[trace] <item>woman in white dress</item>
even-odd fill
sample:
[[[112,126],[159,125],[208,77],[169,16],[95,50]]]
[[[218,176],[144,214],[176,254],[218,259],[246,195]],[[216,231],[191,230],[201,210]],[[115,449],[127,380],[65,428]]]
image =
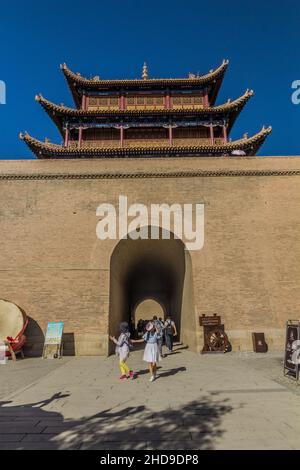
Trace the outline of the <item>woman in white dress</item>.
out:
[[[149,368],[151,376],[149,381],[152,382],[156,379],[157,364],[161,359],[158,345],[158,341],[161,337],[160,333],[153,322],[149,322],[146,327],[146,332],[143,336],[143,340],[134,340],[133,343],[140,342],[146,342],[146,345],[143,357],[143,360],[149,364]]]

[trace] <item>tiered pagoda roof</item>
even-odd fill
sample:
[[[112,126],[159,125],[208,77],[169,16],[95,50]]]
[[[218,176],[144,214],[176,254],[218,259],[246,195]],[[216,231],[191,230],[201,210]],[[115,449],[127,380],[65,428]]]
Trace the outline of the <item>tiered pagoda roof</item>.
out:
[[[58,105],[46,99],[40,94],[35,97],[54,122],[64,139],[64,145],[53,144],[48,141],[42,142],[32,137],[26,132],[19,135],[38,158],[75,158],[138,157],[199,156],[203,155],[218,156],[236,154],[254,156],[271,130],[271,127],[265,128],[252,137],[245,136],[241,139],[231,141],[228,136],[236,119],[254,92],[250,89],[238,98],[220,105],[215,105],[216,98],[229,62],[225,60],[218,68],[202,76],[190,74],[189,78],[176,78],[160,79],[148,78],[148,71],[145,64],[142,79],[126,80],[103,80],[99,77],[85,78],[73,72],[64,63],[61,67],[71,91],[76,107],[72,109],[62,104]],[[104,100],[114,105],[98,106],[99,101]],[[120,140],[116,140],[116,132],[120,132]],[[135,132],[124,136],[127,130]],[[159,134],[160,139],[153,139]],[[148,100],[152,105],[148,106]]]
[[[26,132],[20,134],[20,138],[25,141],[34,153],[40,158],[53,158],[60,157],[64,158],[99,157],[105,156],[110,157],[121,157],[170,156],[195,156],[199,155],[199,146],[182,146],[152,147],[114,148],[104,148],[100,147],[88,148],[83,148],[79,151],[47,142],[42,142],[32,137]],[[249,152],[248,155],[255,155],[267,136],[271,133],[272,129],[271,127],[266,128],[264,126],[259,132],[250,138],[246,137],[226,144],[218,145],[205,145],[200,148],[204,155],[213,156],[220,156],[230,154],[235,150]]]
[[[107,118],[113,119],[117,124],[121,120],[125,122],[138,117],[157,117],[161,120],[165,118],[166,124],[170,116],[174,118],[183,116],[199,118],[203,120],[208,119],[214,116],[223,117],[225,114],[228,118],[228,132],[230,131],[236,119],[249,99],[254,95],[253,90],[247,90],[242,96],[232,101],[230,100],[221,105],[198,109],[174,107],[170,109],[161,109],[151,110],[147,109],[125,110],[101,110],[101,114],[96,110],[85,110],[72,108],[62,105],[58,105],[46,99],[40,94],[36,96],[36,99],[46,111],[57,126],[61,134],[64,135],[63,127],[65,119],[68,118],[71,123],[73,118],[76,123],[79,117],[83,124],[91,121],[91,119],[100,122]]]
[[[213,84],[210,91],[210,103],[214,104],[216,98],[229,63],[229,61],[224,59],[222,63],[218,68],[211,70],[206,74],[200,76],[196,76],[188,78],[165,78],[129,79],[107,80],[102,80],[98,75],[91,78],[85,78],[79,73],[75,73],[70,70],[65,63],[60,66],[62,70],[72,93],[75,103],[79,108],[81,104],[82,89],[89,91],[96,90],[110,90],[123,88],[124,90],[141,89],[145,90],[164,89],[167,87],[171,89],[179,87],[191,88],[200,87]]]

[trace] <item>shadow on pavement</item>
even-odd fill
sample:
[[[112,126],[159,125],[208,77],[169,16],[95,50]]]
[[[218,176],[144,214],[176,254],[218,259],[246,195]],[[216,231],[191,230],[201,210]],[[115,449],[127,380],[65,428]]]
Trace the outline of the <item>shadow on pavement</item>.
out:
[[[212,402],[209,398],[191,402],[177,409],[169,409],[157,412],[153,412],[145,406],[132,406],[119,409],[107,409],[92,416],[76,420],[65,419],[60,413],[46,410],[45,407],[53,406],[54,402],[68,397],[68,394],[58,393],[41,402],[15,406],[10,406],[12,402],[0,402],[0,449],[93,449],[102,450],[121,449],[164,450],[213,449],[216,439],[222,435],[224,431],[221,427],[222,417],[233,409],[226,404],[226,400]]]
[[[137,370],[136,373],[137,377],[143,375],[149,374],[149,378],[150,376],[149,370],[148,368],[146,369]],[[162,368],[161,366],[157,366],[157,371],[158,371]]]
[[[158,374],[158,377],[165,377],[172,376],[180,372],[185,372],[187,370],[186,367],[182,366],[183,367],[174,368]]]
[[[181,354],[181,351],[171,351],[173,352],[169,352],[165,354],[165,356],[176,355],[177,354]]]

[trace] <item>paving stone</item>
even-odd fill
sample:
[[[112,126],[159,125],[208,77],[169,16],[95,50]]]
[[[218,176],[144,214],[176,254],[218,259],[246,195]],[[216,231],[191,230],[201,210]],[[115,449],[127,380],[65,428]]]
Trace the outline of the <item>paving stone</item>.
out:
[[[26,434],[28,435],[24,435],[22,442],[51,442],[53,438],[57,436],[57,434]]]
[[[41,443],[21,442],[16,444],[12,443],[0,443],[0,450],[57,450],[61,449],[57,444],[53,443]],[[70,446],[69,445],[68,450],[74,450],[78,449],[79,446]]]
[[[38,421],[39,425],[39,426],[47,428],[49,427],[49,428],[53,427],[58,428],[62,427],[65,428],[69,428],[78,426],[83,423],[79,420],[75,421],[70,421],[70,423],[67,422],[62,419],[44,419]]]
[[[13,394],[18,390],[23,389],[39,380],[58,368],[62,366],[70,360],[70,358],[63,357],[59,362],[41,360],[41,358],[26,358],[26,360],[18,360],[17,362],[9,361],[5,366],[1,366],[1,377],[4,377],[0,387],[0,398]]]
[[[0,416],[0,424],[3,423],[5,423],[13,421],[17,419],[17,417],[15,416]]]
[[[17,442],[22,441],[25,435],[26,434],[0,434],[0,443],[11,442]]]
[[[23,416],[16,416],[13,421],[17,423],[21,422],[26,423],[33,424],[38,424],[40,422],[41,418],[41,417]]]
[[[22,418],[15,418],[12,420],[8,420],[8,418],[5,419],[7,420],[0,421],[0,428],[6,426],[21,426],[19,425],[28,426],[36,426],[39,422],[41,420],[37,419],[31,419],[33,418],[28,419],[25,419],[21,417]]]
[[[50,426],[44,427],[42,433],[45,434],[58,434],[69,431],[71,432],[75,432],[77,430],[79,433],[81,428],[77,429],[77,425],[71,425],[73,424],[67,425],[68,424],[63,425],[63,424],[60,426]]]
[[[112,450],[147,450],[148,448],[148,443],[143,441],[137,443],[131,442],[126,443],[122,442],[108,442],[102,443],[104,442],[94,443],[82,443],[80,446],[80,450],[97,450],[101,451]]]
[[[160,441],[162,442],[154,441],[149,441],[147,444],[147,449],[150,450],[173,450],[177,452],[181,450],[200,450],[202,449],[204,444],[202,444],[189,440],[182,440],[178,441]],[[205,445],[204,448],[206,448]]]
[[[143,432],[145,431],[133,433],[128,432],[111,434],[107,433],[103,435],[103,440],[106,441],[118,441],[116,440],[125,441],[171,441],[183,439],[183,440],[187,440],[191,439],[191,435],[183,430],[179,433],[164,433],[164,434],[156,432],[154,429],[152,432]]]
[[[41,433],[46,428],[37,426],[33,426],[26,424],[17,424],[14,422],[9,425],[4,426],[0,423],[0,434],[16,434],[21,433],[28,434]]]

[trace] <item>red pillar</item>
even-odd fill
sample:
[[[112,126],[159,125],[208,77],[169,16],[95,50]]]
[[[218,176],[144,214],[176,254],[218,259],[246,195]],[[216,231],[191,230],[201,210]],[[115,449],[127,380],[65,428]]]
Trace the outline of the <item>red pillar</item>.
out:
[[[120,126],[120,144],[121,148],[123,147],[124,143],[124,127],[122,126]]]
[[[208,92],[207,88],[205,88],[204,93],[203,101],[204,105],[204,107],[209,107]]]
[[[223,125],[223,135],[224,143],[227,143],[227,130],[225,122]]]
[[[170,109],[171,108],[170,95],[168,91],[165,97],[165,107],[166,109]]]
[[[82,97],[82,110],[86,110],[86,106],[87,102],[86,97],[87,99],[86,95],[83,94]]]
[[[124,111],[125,109],[125,96],[122,94],[120,97],[120,110]]]
[[[69,130],[67,127],[65,130],[65,144],[64,142],[65,147],[68,147],[69,139]]]
[[[213,125],[214,124],[210,123],[210,135],[211,143],[213,146],[214,142],[214,132]]]
[[[172,125],[169,125],[169,146],[173,146],[173,138]]]
[[[83,130],[81,125],[79,128],[78,146],[78,148],[81,149],[82,145],[82,132]]]

